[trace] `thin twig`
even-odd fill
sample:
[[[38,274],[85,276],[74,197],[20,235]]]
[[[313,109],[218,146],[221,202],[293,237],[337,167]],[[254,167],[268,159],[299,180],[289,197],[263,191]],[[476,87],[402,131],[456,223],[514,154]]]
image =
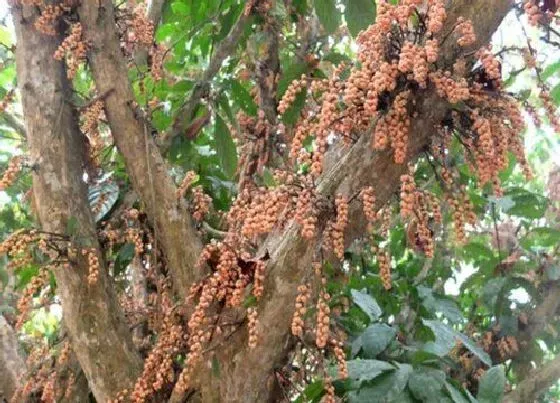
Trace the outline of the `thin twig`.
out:
[[[238,20],[232,28],[230,32],[219,44],[216,48],[210,61],[200,80],[193,89],[190,97],[177,114],[177,119],[166,137],[168,142],[177,136],[182,134],[189,124],[192,118],[193,113],[196,107],[200,102],[202,98],[206,97],[210,89],[210,82],[219,71],[225,59],[231,55],[236,49],[248,22],[250,21],[251,15],[247,15],[243,12]]]

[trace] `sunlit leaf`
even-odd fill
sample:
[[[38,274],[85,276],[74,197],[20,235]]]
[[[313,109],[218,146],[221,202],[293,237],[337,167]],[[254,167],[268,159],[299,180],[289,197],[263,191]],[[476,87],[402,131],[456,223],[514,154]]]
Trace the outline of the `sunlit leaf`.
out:
[[[526,249],[530,249],[536,247],[554,247],[560,244],[560,230],[552,228],[546,227],[538,227],[530,230],[524,237],[519,240],[520,244]]]

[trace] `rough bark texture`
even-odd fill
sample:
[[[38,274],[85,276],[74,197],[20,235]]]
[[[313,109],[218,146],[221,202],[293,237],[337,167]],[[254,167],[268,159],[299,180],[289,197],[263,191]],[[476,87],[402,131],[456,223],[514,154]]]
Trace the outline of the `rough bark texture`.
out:
[[[560,307],[560,284],[554,282],[550,287],[542,303],[537,306],[530,316],[528,324],[524,332],[521,333],[520,341],[524,342],[528,342],[535,339],[555,317]]]
[[[131,288],[134,304],[134,309],[139,312],[145,312],[147,301],[147,283],[145,269],[139,257],[135,257],[129,265],[128,269],[131,280]],[[138,346],[143,345],[143,340],[145,336],[145,328],[146,320],[144,319],[135,323],[132,331],[134,344]]]
[[[163,8],[166,2],[166,0],[151,0],[149,4],[147,15],[149,20],[152,21],[156,27],[161,18],[163,10]]]
[[[155,235],[165,254],[177,294],[184,298],[193,279],[200,278],[201,272],[194,267],[201,249],[201,244],[184,203],[179,202],[176,197],[176,188],[168,172],[167,166],[152,137],[152,131],[148,123],[134,106],[134,95],[128,79],[126,64],[122,55],[116,30],[114,11],[112,2],[108,0],[82,2],[79,8],[80,19],[84,29],[86,39],[91,42],[90,63],[99,94],[105,94],[105,109],[114,140],[125,161],[127,170],[135,190],[140,196],[145,206],[147,214],[154,228]]]
[[[270,235],[263,249],[270,253],[264,299],[258,308],[260,321],[259,330],[262,335],[256,348],[252,350],[242,347],[245,340],[241,335],[236,343],[231,342],[222,354],[222,368],[220,380],[212,379],[212,383],[220,382],[221,401],[236,402],[255,402],[278,401],[281,397],[274,375],[274,369],[280,368],[285,360],[291,344],[289,330],[293,312],[291,308],[295,300],[298,285],[305,282],[312,274],[313,247],[300,237],[298,228],[294,224],[283,232]],[[366,134],[345,154],[338,148],[330,152],[336,155],[327,157],[333,164],[328,168],[318,184],[318,194],[332,200],[337,192],[352,197],[364,186],[374,186],[378,203],[383,204],[398,190],[401,174],[406,170],[406,165],[395,165],[391,152],[374,152],[371,148],[371,137]],[[450,32],[457,16],[462,14],[472,18],[478,39],[476,46],[486,44],[512,5],[511,0],[502,0],[491,2],[484,0],[454,1],[444,32]],[[412,161],[429,145],[429,140],[435,132],[435,126],[444,118],[447,108],[446,103],[428,91],[417,99],[419,115],[412,123],[409,148],[409,156]],[[449,66],[448,54],[455,53],[455,46],[450,39],[444,46],[443,66]],[[358,226],[361,220],[354,205],[350,215],[349,229]]]
[[[87,200],[86,185],[82,179],[82,168],[85,162],[85,143],[78,126],[77,116],[69,103],[71,89],[62,63],[54,60],[53,55],[61,38],[57,36],[45,36],[34,29],[33,22],[37,15],[36,7],[22,7],[12,9],[18,44],[16,55],[18,84],[21,92],[30,157],[35,166],[33,177],[33,192],[37,203],[39,220],[44,230],[61,234],[66,233],[69,223],[74,221],[73,241],[79,246],[98,249],[96,232]],[[135,380],[141,367],[141,362],[132,345],[130,334],[121,315],[105,269],[101,265],[97,285],[87,286],[88,266],[86,258],[80,254],[69,268],[60,267],[55,270],[57,293],[61,296],[65,324],[69,332],[73,348],[86,375],[97,401],[106,401]]]
[[[528,403],[535,402],[537,398],[554,384],[557,382],[560,377],[560,356],[555,356],[557,357],[550,361],[543,366],[532,371],[527,378],[520,382],[514,390],[506,394],[503,401],[505,403]]]
[[[57,403],[90,403],[90,390],[88,381],[82,369],[75,353],[72,350],[68,362],[69,369],[75,378],[73,385],[68,392],[68,396],[64,390],[64,396],[60,397]],[[66,382],[67,378],[63,380]],[[67,372],[66,376],[69,376]]]
[[[265,39],[266,44],[266,50],[263,55],[259,55],[262,59],[256,61],[255,71],[256,79],[256,85],[258,89],[258,103],[259,109],[263,111],[267,120],[271,124],[276,124],[277,118],[277,106],[276,95],[278,80],[278,75],[280,70],[279,51],[279,39],[281,27],[279,21],[271,16],[267,15],[263,18],[267,20],[264,24],[262,34]]]
[[[0,368],[2,368],[2,374],[0,377],[0,401],[9,401],[19,386],[21,378],[25,372],[25,364],[22,358],[18,352],[18,346],[17,337],[15,333],[4,317],[0,313]]]

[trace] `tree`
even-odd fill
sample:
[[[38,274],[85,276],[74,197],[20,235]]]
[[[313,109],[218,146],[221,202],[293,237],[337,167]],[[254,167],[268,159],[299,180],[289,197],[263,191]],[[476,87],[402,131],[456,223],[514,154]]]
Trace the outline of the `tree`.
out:
[[[16,43],[4,42],[5,68],[18,70],[3,85],[3,127],[14,139],[6,153],[15,153],[5,170],[0,189],[9,189],[0,252],[5,254],[3,305],[13,307],[12,296],[18,297],[17,316],[6,313],[0,362],[10,362],[10,377],[3,393],[14,401],[83,401],[90,391],[96,401],[221,401],[225,402],[300,401],[531,401],[556,392],[560,363],[555,357],[559,287],[559,171],[544,176],[550,165],[542,144],[525,154],[524,137],[528,124],[560,131],[556,109],[560,86],[549,89],[560,69],[559,63],[543,64],[536,54],[541,47],[558,48],[555,1],[411,0],[374,2],[369,0],[161,1],[142,2],[17,0],[10,3]],[[505,18],[515,19],[527,45],[491,48],[491,38]],[[467,267],[475,268],[456,296],[445,292],[444,283]],[[14,355],[14,326],[28,351],[26,369]],[[15,111],[7,109],[9,103],[21,103],[23,127]],[[62,322],[47,311],[61,303]],[[527,292],[525,303],[511,294],[514,290]],[[529,83],[529,90],[516,91],[514,83]],[[543,366],[543,371],[532,371],[532,362]]]

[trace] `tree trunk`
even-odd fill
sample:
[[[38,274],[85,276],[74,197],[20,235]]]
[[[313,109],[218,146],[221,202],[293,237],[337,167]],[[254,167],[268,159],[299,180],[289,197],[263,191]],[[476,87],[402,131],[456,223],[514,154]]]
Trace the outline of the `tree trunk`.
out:
[[[204,274],[195,266],[201,245],[185,206],[176,200],[174,184],[168,174],[166,164],[153,140],[151,130],[140,109],[134,106],[134,95],[127,77],[126,65],[120,50],[112,2],[108,0],[83,1],[78,10],[86,38],[91,45],[90,61],[99,94],[105,97],[106,111],[115,142],[123,155],[134,189],[139,193],[166,256],[177,294],[185,296],[189,285]],[[39,215],[47,230],[63,233],[71,216],[79,223],[80,237],[96,247],[95,232],[85,196],[85,186],[81,179],[81,167],[83,163],[83,146],[72,109],[63,100],[68,89],[62,67],[51,59],[55,49],[53,38],[45,38],[28,27],[15,12],[18,37],[18,80],[21,88],[32,157],[38,166],[34,179],[34,189],[39,205]],[[259,315],[259,345],[253,350],[248,349],[246,335],[239,331],[215,352],[220,360],[220,379],[213,378],[204,367],[199,378],[203,401],[244,402],[268,402],[281,400],[274,370],[283,366],[291,346],[290,325],[298,286],[313,277],[312,264],[315,245],[301,238],[297,224],[291,224],[284,230],[278,230],[269,236],[259,255],[269,254],[265,294],[257,308]],[[139,361],[131,345],[129,332],[123,326],[104,270],[95,288],[87,285],[87,265],[82,260],[70,270],[58,269],[57,276],[67,323],[79,359],[97,399],[103,402],[133,381],[138,373]],[[406,166],[393,163],[393,153],[372,151],[370,135],[365,134],[349,150],[339,146],[328,152],[325,173],[319,181],[317,191],[320,198],[332,201],[337,193],[352,199],[364,186],[374,186],[379,204],[383,204],[397,191]],[[511,0],[460,0],[453,3],[443,34],[451,33],[458,15],[472,18],[478,40],[473,49],[486,44],[511,6]],[[437,126],[446,115],[449,106],[429,89],[417,95],[418,117],[413,120],[410,132],[409,160],[414,161],[429,145]],[[363,222],[358,204],[351,203],[348,242],[356,238]],[[439,67],[449,68],[458,52],[452,36],[443,44]]]
[[[152,137],[152,129],[144,118],[139,108],[135,107],[134,96],[128,77],[126,65],[119,44],[112,1],[107,0],[99,1],[83,1],[79,8],[80,19],[84,28],[85,38],[91,43],[90,62],[97,88],[100,94],[106,95],[105,101],[106,113],[115,143],[124,157],[127,170],[136,192],[140,195],[154,229],[156,239],[161,242],[177,294],[182,297],[186,295],[193,280],[201,277],[202,271],[195,265],[201,250],[201,244],[185,205],[178,200],[175,193],[176,188],[168,172],[168,168]]]
[[[25,372],[25,364],[18,352],[18,343],[16,334],[3,316],[0,313],[0,368],[2,368],[2,376],[0,376],[0,401],[10,401],[15,392],[20,385],[20,381]]]
[[[54,60],[53,55],[62,36],[47,36],[37,31],[32,24],[37,15],[36,8],[28,6],[12,8],[17,38],[16,62],[18,83],[21,93],[30,158],[33,168],[33,192],[37,202],[38,216],[43,230],[64,235],[71,226],[77,230],[71,234],[76,248],[94,248],[101,265],[97,283],[89,285],[87,280],[89,268],[87,258],[80,253],[69,267],[60,266],[55,271],[57,283],[57,293],[61,296],[65,324],[70,334],[72,345],[97,401],[104,402],[113,397],[121,390],[132,385],[139,373],[142,364],[133,346],[129,331],[126,327],[99,252],[95,227],[88,204],[86,185],[82,179],[85,156],[85,141],[79,130],[76,112],[69,104],[71,89],[62,63]]]

